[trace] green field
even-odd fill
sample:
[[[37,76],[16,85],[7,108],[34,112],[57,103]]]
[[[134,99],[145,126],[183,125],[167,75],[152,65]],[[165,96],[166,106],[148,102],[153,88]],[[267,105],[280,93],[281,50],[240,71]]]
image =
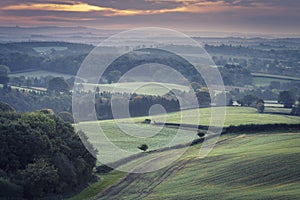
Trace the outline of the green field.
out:
[[[164,116],[158,115],[159,116],[133,118],[132,121],[128,119],[119,119],[118,121],[121,128],[112,120],[98,121],[86,122],[82,122],[78,125],[76,127],[83,130],[88,136],[91,142],[97,147],[101,147],[106,151],[112,149],[109,146],[111,142],[119,148],[126,150],[129,152],[113,157],[103,157],[104,160],[108,162],[114,162],[121,158],[129,156],[140,152],[140,150],[136,147],[144,143],[145,143],[149,146],[149,150],[153,150],[185,143],[192,141],[195,137],[195,131],[179,129],[142,124],[141,122],[146,118],[150,118],[158,122],[164,122]],[[277,123],[296,124],[300,122],[300,117],[277,114],[258,114],[255,108],[235,107],[228,107],[225,122],[225,127],[232,125],[237,126],[243,124],[273,124]],[[210,125],[211,120],[211,108],[203,108],[199,109],[182,111],[185,118],[183,122],[191,124],[198,124],[198,118],[196,120],[197,112],[200,112],[200,125]],[[177,123],[181,123],[181,112],[176,112],[174,113],[169,113],[166,118],[166,122]],[[171,144],[168,143],[176,136],[176,140]],[[221,124],[214,124],[215,126],[219,126]],[[104,134],[100,134],[101,129]],[[216,108],[217,111],[222,108]],[[109,153],[105,152],[103,153],[107,154]]]
[[[300,133],[280,133],[274,132],[272,133],[245,134],[237,135],[233,134],[219,137],[219,141],[211,153],[206,157],[201,159],[198,157],[200,144],[189,148],[187,152],[178,160],[165,168],[153,172],[140,174],[127,174],[123,172],[113,171],[107,174],[101,175],[100,181],[92,184],[71,200],[84,199],[89,199],[96,196],[96,199],[297,199],[300,194],[300,150],[299,146],[300,138]],[[157,152],[151,156],[159,156]]]
[[[222,136],[213,151],[206,158],[200,159],[197,156],[199,150],[199,146],[195,146],[189,149],[183,157],[164,169],[149,173],[143,174],[131,174],[117,184],[98,195],[98,199],[298,199],[300,195],[300,150],[299,146],[300,138],[300,133],[289,133],[273,134],[267,133],[265,134],[241,135]]]
[[[281,83],[287,83],[291,82],[290,80],[286,80],[274,78],[262,77],[253,77],[253,84],[258,87],[265,87],[269,86],[272,81],[277,81]]]
[[[170,90],[175,89],[182,91],[189,91],[189,87],[175,84],[167,83],[144,82],[143,82],[121,82],[123,83],[102,84],[83,84],[84,88],[87,90],[93,90],[97,85],[100,89],[100,91],[114,92],[129,93],[145,94],[150,95],[163,95],[169,92]]]
[[[300,134],[292,133],[279,133],[275,131],[271,133],[243,134],[233,134],[221,136],[218,143],[212,152],[204,159],[197,158],[201,144],[189,148],[187,152],[178,160],[167,167],[156,171],[144,174],[127,174],[116,170],[100,176],[100,181],[92,184],[71,200],[93,198],[97,193],[97,199],[191,199],[197,197],[197,199],[217,199],[221,193],[225,199],[293,199],[300,194],[300,176],[299,172],[300,166],[300,150],[299,146]],[[118,147],[135,154],[141,152],[136,147],[143,143],[149,144],[149,150],[154,150],[167,146],[169,141],[177,134],[176,129],[159,127],[137,123],[142,121],[147,117],[138,117],[131,122],[127,119],[118,120],[127,132],[137,132],[146,138],[127,135],[121,130],[113,120],[94,122],[83,122],[79,125],[84,128],[93,144],[99,146],[106,145],[99,133],[98,123],[107,135],[105,136]],[[271,114],[259,114],[254,108],[236,107],[228,107],[226,116],[225,125],[256,124],[281,123],[299,123],[300,117]],[[133,168],[139,163],[150,161],[156,157],[163,158],[158,160],[155,166],[159,166],[168,161],[177,150],[168,150],[170,151],[152,153],[124,164],[121,169]],[[200,124],[208,125],[210,121],[210,107],[200,109],[182,111],[189,116],[188,120],[191,124],[197,122],[195,112],[200,112]],[[182,144],[184,140],[189,140],[194,137],[196,133],[186,130],[182,130],[176,144]],[[168,114],[166,121],[180,123],[180,112]],[[106,157],[107,162],[118,161],[118,155]],[[154,116],[155,121],[159,121],[164,116]],[[145,137],[154,133],[158,133],[150,137]]]
[[[296,77],[288,76],[277,75],[273,74],[269,74],[255,73],[250,73],[254,76],[252,77],[256,77],[271,78],[285,80],[296,81],[300,81],[300,78]]]
[[[37,70],[37,71],[24,72],[16,73],[11,73],[10,72],[9,77],[22,77],[20,76],[29,77],[33,77],[33,78],[37,77],[37,78],[50,76],[57,77],[62,77],[66,79],[68,79],[72,77],[72,75],[59,73],[46,71],[41,70]]]
[[[272,81],[276,81],[281,83],[298,82],[300,81],[300,78],[294,77],[284,76],[276,75],[264,74],[256,73],[252,73],[253,77],[253,84],[258,87],[265,87],[269,86]]]
[[[50,47],[52,46],[48,47],[35,47],[32,49],[39,53],[51,53],[52,50],[59,51],[63,51],[68,49],[68,47],[54,46]]]
[[[259,114],[255,108],[247,107],[227,107],[226,110],[225,126],[247,124],[267,124],[282,123],[286,123],[291,124],[300,122],[300,117],[276,114]],[[166,118],[166,122],[177,123],[181,123],[181,114],[185,117],[182,121],[191,124],[210,125],[211,121],[211,108],[201,108],[197,109],[187,110],[180,112],[169,113]],[[151,117],[155,121],[159,122],[164,120],[164,116],[159,115]],[[133,119],[136,121],[141,121],[145,119],[145,117],[141,117]],[[216,113],[223,108],[217,108],[214,108]],[[198,116],[198,112],[200,112],[200,119],[196,118]],[[269,109],[273,111],[275,109]],[[217,126],[219,124],[213,124]],[[276,110],[281,110],[280,108]],[[200,123],[197,122],[200,120]],[[123,120],[126,121],[126,119]]]
[[[117,124],[111,121],[105,121],[100,123],[96,122],[85,122],[80,124],[79,127],[88,135],[89,139],[94,146],[100,148],[102,153],[102,159],[109,163],[114,162],[122,158],[127,157],[131,155],[136,154],[142,152],[137,147],[144,143],[148,145],[150,151],[162,148],[169,146],[186,143],[192,141],[196,137],[196,133],[188,130],[179,130],[171,128],[165,128],[142,124],[132,124],[126,123],[122,124],[122,131]],[[113,158],[110,153],[112,147],[109,146],[111,141],[117,147],[127,151],[129,152],[127,153],[115,155]],[[105,134],[105,135],[100,134],[100,130],[98,124]],[[176,139],[170,144],[168,143],[177,135]],[[137,135],[128,135],[132,133],[139,134]],[[110,141],[106,141],[106,137]]]
[[[96,146],[103,146],[108,144],[104,140],[105,137],[119,147],[133,153],[134,154],[140,152],[136,147],[145,142],[149,146],[149,150],[153,150],[165,147],[172,138],[177,134],[178,138],[172,145],[181,144],[190,141],[195,137],[195,131],[181,130],[178,135],[177,129],[169,128],[164,128],[156,126],[138,123],[149,117],[157,122],[163,122],[165,119],[163,115],[157,115],[159,116],[133,118],[132,121],[128,119],[119,119],[118,121],[122,127],[121,128],[112,120],[85,122],[80,123],[77,127],[84,130],[92,142]],[[300,117],[276,114],[258,114],[255,108],[241,107],[228,107],[226,112],[227,112],[225,120],[225,126],[247,124],[269,124],[280,123],[295,124],[300,122]],[[183,122],[191,124],[198,124],[199,119],[197,119],[197,112],[200,112],[200,125],[210,125],[211,119],[211,108],[200,108],[202,109],[188,110],[180,112],[169,113],[166,117],[166,122],[177,123],[181,123],[181,114],[183,113],[184,118]],[[99,124],[105,135],[98,134],[100,133]],[[221,108],[215,108],[217,113]],[[115,159],[110,161],[114,161],[118,158],[113,158]],[[133,134],[135,135],[129,135],[126,133]],[[215,124],[214,125],[219,126],[219,124]]]

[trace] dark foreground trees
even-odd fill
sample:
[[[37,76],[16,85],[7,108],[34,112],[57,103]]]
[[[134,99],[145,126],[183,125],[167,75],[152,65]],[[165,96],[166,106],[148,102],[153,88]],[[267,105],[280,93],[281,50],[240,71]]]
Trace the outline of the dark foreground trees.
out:
[[[96,160],[86,149],[73,127],[69,123],[65,123],[62,119],[52,114],[45,114],[45,112],[37,111],[37,112],[21,114],[16,112],[0,112],[0,183],[1,189],[0,198],[9,199],[21,198],[32,199],[39,198],[50,195],[60,195],[74,191],[78,187],[86,183],[91,179]]]

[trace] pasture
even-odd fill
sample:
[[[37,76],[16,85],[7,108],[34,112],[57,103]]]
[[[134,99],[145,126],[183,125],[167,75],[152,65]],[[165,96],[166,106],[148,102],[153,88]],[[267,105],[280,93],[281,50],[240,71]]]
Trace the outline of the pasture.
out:
[[[22,77],[20,76],[35,78],[35,77],[37,78],[50,76],[55,77],[62,77],[66,79],[68,79],[72,77],[72,75],[59,73],[47,71],[41,70],[37,70],[35,71],[19,72],[15,73],[11,73],[10,72],[9,77]]]
[[[219,199],[221,194],[222,199],[297,199],[300,194],[300,176],[299,172],[300,164],[300,151],[299,147],[300,137],[300,133],[284,133],[274,132],[272,133],[263,133],[238,135],[234,134],[219,137],[218,143],[210,154],[206,157],[201,159],[198,157],[200,144],[189,148],[187,152],[179,159],[167,167],[153,172],[141,174],[126,174],[116,171],[101,176],[104,183],[98,182],[93,184],[87,188],[80,194],[71,200],[82,198],[86,199],[93,197],[97,194],[97,199],[191,199],[195,198],[200,199]],[[109,177],[113,177],[104,190],[103,184],[107,183]]]
[[[295,124],[300,122],[300,117],[277,114],[270,114],[264,113],[262,114],[258,113],[256,109],[251,107],[226,107],[226,114],[224,126],[228,126],[232,125],[236,126],[244,124],[271,124],[280,123]],[[181,123],[183,122],[191,124],[196,124],[209,126],[211,122],[211,116],[212,108],[202,108],[198,109],[185,110],[180,112],[169,113],[167,116],[163,115],[159,115],[148,117],[157,122],[165,121],[171,123]],[[132,119],[137,122],[142,121],[146,118],[144,117],[140,117]],[[222,107],[214,107],[216,113],[217,113],[223,109]],[[281,111],[282,109],[278,108],[277,110]],[[196,117],[199,116],[200,112],[200,119]],[[270,109],[270,111],[274,111],[274,109]],[[218,124],[214,124],[212,125],[218,126]],[[125,122],[129,120],[124,119]],[[287,112],[285,108],[284,112]],[[184,117],[182,120],[182,115]]]
[[[97,121],[83,122],[76,125],[76,128],[84,131],[93,145],[100,148],[103,153],[101,159],[108,163],[117,161],[122,158],[130,156],[141,152],[137,147],[144,143],[148,145],[150,151],[160,149],[165,147],[188,143],[194,139],[197,138],[195,130],[178,129],[166,127],[155,126],[141,123],[147,118],[154,120],[157,122],[184,123],[209,126],[211,122],[211,108],[199,108],[201,109],[187,110],[180,112],[176,112],[165,115],[160,115],[148,117],[140,117],[129,119],[125,119]],[[261,114],[257,113],[256,109],[247,107],[228,107],[227,110],[224,127],[227,127],[231,125],[237,126],[247,124],[274,124],[278,123],[295,124],[300,123],[300,117],[281,114]],[[111,143],[117,147],[125,150],[124,154],[119,154],[113,157],[109,153],[112,147]],[[183,114],[185,120],[181,121],[181,116]],[[221,126],[218,124],[212,124],[216,126]],[[218,112],[219,106],[215,112]],[[200,111],[200,115],[196,113]],[[200,116],[200,119],[195,118]]]
[[[189,91],[189,87],[176,84],[169,83],[165,83],[145,82],[120,82],[122,83],[102,84],[92,84],[84,83],[83,85],[85,90],[94,90],[95,87],[99,87],[100,91],[112,92],[129,93],[143,94],[150,95],[163,95],[169,92],[170,90],[175,89],[188,92]]]
[[[50,47],[46,46],[48,47],[34,47],[33,50],[39,53],[50,53],[54,50],[55,51],[63,51],[68,49],[68,47],[56,46],[48,46]]]

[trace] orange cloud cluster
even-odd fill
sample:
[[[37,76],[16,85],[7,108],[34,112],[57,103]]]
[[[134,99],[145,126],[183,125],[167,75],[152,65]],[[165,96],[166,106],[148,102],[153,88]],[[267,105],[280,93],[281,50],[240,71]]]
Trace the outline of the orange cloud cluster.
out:
[[[221,0],[217,1],[208,1],[190,0],[186,1],[178,0],[173,0],[173,2],[179,2],[183,5],[178,7],[167,9],[148,10],[128,9],[119,9],[107,7],[103,7],[89,4],[82,2],[74,2],[71,4],[40,3],[33,3],[13,5],[9,5],[1,8],[1,10],[30,10],[51,11],[77,12],[89,12],[98,11],[102,12],[101,15],[106,16],[121,16],[144,15],[159,14],[176,12],[199,13],[205,13],[225,11],[232,9],[232,5],[225,2]],[[160,2],[156,0],[149,0],[149,2],[158,3]],[[243,9],[241,6],[235,6],[235,8]]]

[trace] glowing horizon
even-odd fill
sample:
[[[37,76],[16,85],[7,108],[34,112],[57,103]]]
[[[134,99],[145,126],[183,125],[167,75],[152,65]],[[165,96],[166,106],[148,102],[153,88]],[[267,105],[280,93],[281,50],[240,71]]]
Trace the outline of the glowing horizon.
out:
[[[93,0],[65,0],[60,2],[49,0],[42,2],[38,0],[30,0],[25,3],[21,0],[13,0],[9,2],[0,2],[0,17],[1,25],[41,26],[45,25],[103,27],[115,27],[128,28],[144,26],[156,26],[187,30],[205,30],[234,31],[259,32],[282,32],[300,34],[298,7],[300,3],[290,0],[283,2],[276,0],[190,0],[186,1],[180,0],[130,0],[116,1],[104,0],[100,2]]]

